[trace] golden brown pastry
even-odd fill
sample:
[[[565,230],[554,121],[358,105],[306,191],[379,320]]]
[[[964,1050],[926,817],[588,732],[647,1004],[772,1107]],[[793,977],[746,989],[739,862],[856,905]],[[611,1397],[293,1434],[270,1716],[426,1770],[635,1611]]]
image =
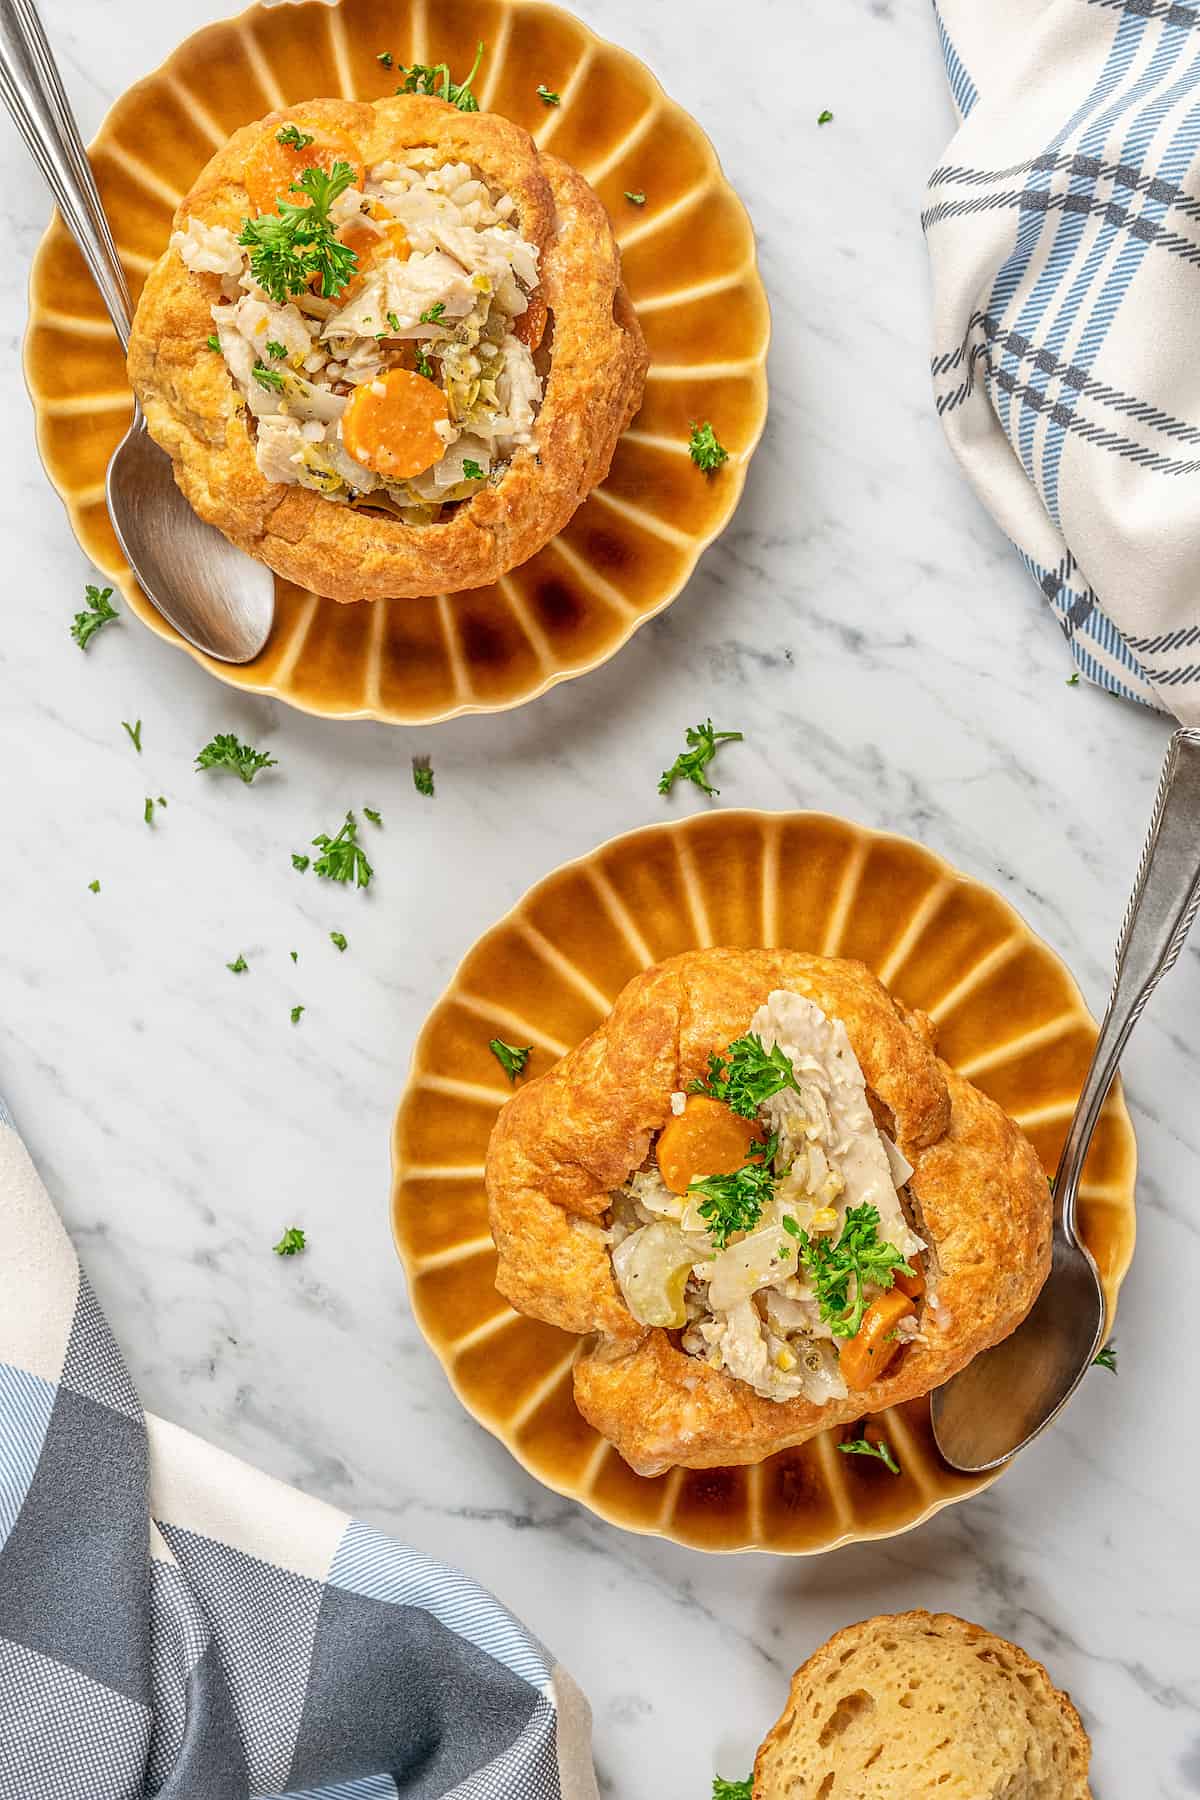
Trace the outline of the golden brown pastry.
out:
[[[590,1338],[574,1365],[578,1408],[639,1473],[754,1462],[827,1429],[931,1391],[984,1348],[1009,1334],[1027,1313],[1049,1270],[1052,1201],[1035,1151],[1003,1111],[935,1056],[929,1021],[897,1004],[864,965],[794,952],[720,949],[685,953],[634,978],[597,1031],[503,1107],[488,1147],[487,1184],[500,1290],[519,1310]]]
[[[427,94],[405,94],[372,103],[314,99],[239,130],[209,162],[178,209],[171,244],[149,274],[139,301],[129,348],[128,369],[154,438],[172,455],[177,480],[197,513],[284,577],[341,601],[427,595],[483,586],[529,558],[553,536],[607,473],[617,438],[640,404],[646,364],[642,335],[620,280],[619,254],[603,207],[581,177],[502,116],[467,112]]]
[[[873,1618],[838,1632],[796,1671],[785,1711],[759,1750],[753,1780],[753,1800],[954,1800],[1089,1800],[1090,1742],[1069,1695],[1055,1689],[1044,1667],[1015,1645],[953,1615],[916,1612]]]

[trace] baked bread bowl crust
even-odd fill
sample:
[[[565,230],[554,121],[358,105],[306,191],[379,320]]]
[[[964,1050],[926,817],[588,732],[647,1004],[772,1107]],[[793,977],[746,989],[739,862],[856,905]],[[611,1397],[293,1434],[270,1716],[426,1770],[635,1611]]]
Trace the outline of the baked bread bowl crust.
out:
[[[540,249],[540,288],[551,315],[550,360],[537,427],[537,454],[519,448],[502,480],[480,490],[443,522],[420,526],[330,501],[313,489],[270,482],[258,471],[246,410],[221,358],[204,352],[221,277],[189,272],[178,253],[168,248],[149,273],[138,304],[128,352],[128,372],[154,438],[172,457],[177,481],[198,515],[285,578],[340,602],[422,596],[485,586],[533,555],[559,531],[608,470],[617,439],[640,405],[646,366],[645,342],[620,280],[620,255],[603,207],[583,178],[558,158],[540,155],[527,132],[495,113],[467,114],[434,97],[401,95],[371,103],[315,99],[242,128],[212,158],[178,208],[173,225],[182,229],[190,216],[238,232],[253,207],[241,177],[258,139],[285,121],[342,135],[356,144],[367,167],[417,147],[432,147],[444,161],[468,161],[515,201],[519,230]]]
[[[633,978],[602,1025],[547,1073],[520,1089],[502,1109],[491,1136],[486,1169],[490,1222],[498,1253],[497,1288],[519,1311],[592,1338],[576,1359],[573,1390],[582,1415],[642,1474],[755,1462],[824,1430],[930,1392],[984,1348],[1009,1334],[1027,1313],[1050,1269],[1051,1191],[1033,1148],[1003,1111],[935,1056],[929,1020],[898,1005],[864,964],[788,951],[719,949],[686,952]],[[917,1228],[937,1256],[939,1309],[922,1311],[923,1342],[910,1344],[890,1375],[838,1402],[775,1401],[679,1349],[671,1332],[643,1327],[628,1310],[616,1282],[603,1224],[612,1192],[645,1160],[652,1137],[670,1117],[670,1095],[706,1072],[708,1057],[744,1033],[755,1010],[775,988],[795,990],[844,1023],[879,1120],[911,1164]]]
[[[754,1768],[752,1800],[862,1800],[877,1760],[873,1743],[853,1742],[857,1721],[862,1720],[862,1739],[894,1740],[911,1763],[912,1785],[897,1786],[897,1772],[890,1767],[870,1789],[870,1799],[885,1790],[889,1800],[921,1800],[934,1791],[972,1800],[1011,1795],[1014,1800],[1089,1800],[1090,1741],[1069,1695],[1055,1688],[1046,1669],[1018,1646],[954,1615],[917,1610],[897,1615],[880,1615],[843,1629],[816,1650],[794,1674],[784,1712],[759,1749]],[[1035,1739],[1043,1769],[1013,1768],[1020,1747],[1005,1740],[1001,1728],[1022,1720],[1029,1737]],[[895,1680],[871,1682],[881,1665]],[[974,1698],[972,1717],[960,1716]],[[978,1783],[992,1778],[985,1792]]]

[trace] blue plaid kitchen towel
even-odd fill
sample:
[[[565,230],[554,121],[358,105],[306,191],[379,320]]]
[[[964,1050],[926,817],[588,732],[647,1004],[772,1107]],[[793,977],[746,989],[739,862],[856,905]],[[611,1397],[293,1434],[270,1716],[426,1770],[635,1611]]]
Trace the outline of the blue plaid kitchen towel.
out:
[[[932,178],[924,218],[933,276],[935,400],[950,443],[983,501],[1017,547],[1068,637],[1078,670],[1100,686],[1200,724],[1200,3],[1196,0],[936,0],[935,12],[960,127]]]
[[[112,1335],[25,1149],[0,1103],[0,1800],[234,1800],[283,1794],[333,1800],[596,1800],[586,1703],[531,1635],[472,1580],[263,1475],[142,1410]]]

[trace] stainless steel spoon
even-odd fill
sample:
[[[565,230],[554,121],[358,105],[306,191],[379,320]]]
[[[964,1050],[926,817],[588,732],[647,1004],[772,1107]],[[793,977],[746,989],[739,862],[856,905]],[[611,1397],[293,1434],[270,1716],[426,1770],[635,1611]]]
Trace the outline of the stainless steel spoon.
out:
[[[274,617],[274,579],[270,570],[242,553],[196,516],[174,481],[170,459],[149,437],[141,407],[135,402],[132,425],[109,462],[106,483],[107,506],[121,547],[147,597],[185,639],[208,655],[231,664],[249,662],[260,652],[269,637]],[[123,349],[128,345],[132,311],[126,283],[96,185],[58,70],[32,0],[0,0],[0,94],[46,181],[96,283]]]
[[[1157,983],[1177,960],[1200,902],[1200,730],[1179,730],[1172,736],[1162,773],[1149,833],[1117,948],[1114,986],[1088,1073],[1064,1144],[1054,1182],[1054,1228],[1052,1270],[1029,1316],[1011,1336],[978,1356],[930,1398],[933,1430],[942,1457],[958,1470],[975,1473],[994,1468],[1034,1438],[1057,1416],[1088,1370],[1104,1337],[1106,1303],[1094,1261],[1076,1233],[1077,1194],[1085,1156],[1126,1042]]]

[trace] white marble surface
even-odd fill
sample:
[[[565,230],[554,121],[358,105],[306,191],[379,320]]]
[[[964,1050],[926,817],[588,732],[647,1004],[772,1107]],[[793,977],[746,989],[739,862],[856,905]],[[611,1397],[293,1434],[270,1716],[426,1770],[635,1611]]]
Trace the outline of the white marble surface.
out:
[[[775,315],[772,418],[735,523],[678,603],[604,670],[517,713],[412,733],[320,723],[268,703],[238,702],[128,618],[80,656],[66,633],[88,571],[38,464],[18,369],[27,265],[48,208],[9,128],[0,126],[0,195],[9,254],[0,262],[0,337],[12,387],[0,453],[0,533],[6,574],[0,669],[4,844],[0,902],[0,1084],[66,1217],[149,1407],[484,1578],[554,1646],[591,1695],[602,1788],[624,1800],[706,1800],[713,1768],[738,1776],[781,1705],[789,1672],[831,1629],[872,1612],[916,1605],[955,1609],[1017,1638],[1075,1693],[1095,1739],[1094,1791],[1105,1800],[1200,1794],[1195,1407],[1180,1385],[1195,1365],[1198,952],[1189,951],[1135,1039],[1126,1064],[1142,1154],[1140,1248],[1121,1303],[1121,1376],[1094,1372],[1066,1419],[989,1494],[907,1537],[817,1560],[713,1559],[619,1533],[535,1486],[460,1409],[410,1319],[387,1220],[389,1123],[416,1030],[464,949],[534,878],[613,833],[705,804],[697,793],[659,800],[654,780],[699,715],[748,734],[721,764],[722,804],[821,807],[917,836],[1009,896],[1100,1001],[1166,735],[1164,721],[1065,682],[1070,665],[1056,627],[946,454],[928,401],[925,254],[917,222],[922,185],[952,126],[925,0],[747,0],[734,17],[722,0],[579,0],[589,21],[642,56],[706,125],[755,218]],[[207,18],[214,0],[46,1],[45,12],[87,130],[119,91]],[[384,810],[371,892],[357,897],[295,876],[288,851],[363,802]],[[252,789],[193,775],[193,752],[216,729],[234,729],[277,754],[281,768]],[[437,803],[414,795],[407,766],[416,749],[435,757]],[[292,1220],[311,1233],[307,1258],[281,1262],[269,1246]],[[153,833],[140,820],[147,791],[171,802]],[[145,751],[135,757],[119,722],[141,716]],[[253,971],[237,980],[223,966],[240,949]],[[327,943],[331,926],[351,938],[344,958]]]

